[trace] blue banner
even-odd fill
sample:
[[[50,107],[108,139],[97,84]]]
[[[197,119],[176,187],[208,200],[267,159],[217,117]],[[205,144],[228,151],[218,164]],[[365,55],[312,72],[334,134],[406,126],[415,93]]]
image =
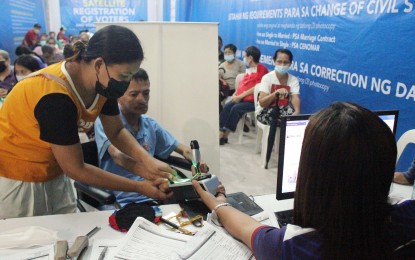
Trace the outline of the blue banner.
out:
[[[201,22],[219,22],[219,33],[223,40],[223,44],[234,43],[241,51],[250,45],[257,45],[262,51],[261,62],[267,65],[270,70],[274,67],[272,56],[278,48],[288,48],[294,53],[294,62],[290,72],[299,78],[301,87],[301,113],[313,113],[334,101],[352,101],[373,110],[399,109],[400,113],[396,138],[398,139],[404,132],[415,128],[415,121],[413,117],[415,110],[415,13],[414,8],[415,0],[386,0],[344,1],[312,0],[308,1],[256,0],[245,1],[231,0],[210,0],[208,1],[192,1],[188,21]],[[401,158],[397,169],[406,170],[415,155],[415,146],[408,146]],[[239,52],[237,56],[241,57],[243,53]]]
[[[44,0],[4,0],[0,2],[1,17],[0,36],[0,49],[4,49],[10,54],[12,62],[15,60],[15,48],[21,44],[28,30],[32,29],[34,24],[39,23],[42,27],[41,32],[46,32],[45,19],[45,15]]]
[[[147,0],[67,0],[60,0],[60,4],[61,24],[67,28],[66,35],[78,35],[80,31],[87,30],[94,33],[96,30],[94,23],[101,22],[112,23],[135,21],[143,21],[147,20]]]

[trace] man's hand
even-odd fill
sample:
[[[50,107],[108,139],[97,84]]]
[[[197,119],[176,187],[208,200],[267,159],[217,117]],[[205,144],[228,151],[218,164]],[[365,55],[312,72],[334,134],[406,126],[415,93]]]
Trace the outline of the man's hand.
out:
[[[239,96],[232,96],[232,102],[237,103],[241,102],[243,100],[243,96],[242,98],[239,94]]]
[[[279,88],[281,89],[278,89],[275,93],[277,99],[278,99],[277,92],[279,96],[285,98],[289,95],[289,91],[288,93],[287,89],[283,88]]]
[[[137,192],[147,196],[154,199],[164,200],[172,196],[174,194],[170,191],[168,181],[167,179],[160,178],[158,178],[152,181],[144,180],[145,181],[140,181],[140,185],[138,190],[137,191]]]
[[[173,177],[172,172],[173,174],[173,169],[167,164],[152,157],[150,157],[145,161],[144,162],[144,166],[146,170],[145,173],[139,174],[144,178],[150,180],[154,180],[158,178],[172,179]]]
[[[393,182],[404,185],[410,185],[410,182],[407,180],[402,172],[395,172],[394,175]]]
[[[225,196],[226,192],[224,187],[222,184],[218,186],[217,191],[219,192],[215,193],[218,195],[216,197],[214,196],[210,193],[204,190],[197,181],[193,180],[192,183],[196,191],[199,195],[204,204],[211,210],[215,208],[216,205],[223,203],[227,201]]]

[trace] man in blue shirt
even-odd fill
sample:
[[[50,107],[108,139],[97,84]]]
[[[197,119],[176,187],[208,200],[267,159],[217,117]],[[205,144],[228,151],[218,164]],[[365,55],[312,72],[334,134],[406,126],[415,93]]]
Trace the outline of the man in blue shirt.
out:
[[[399,184],[408,185],[413,184],[415,179],[415,158],[406,172],[395,172],[394,177],[394,182]]]
[[[153,119],[145,115],[148,110],[148,104],[150,96],[150,82],[147,74],[144,69],[140,69],[133,77],[127,90],[123,96],[118,99],[121,119],[125,127],[150,154],[162,158],[166,158],[174,151],[180,154],[186,159],[191,160],[192,156],[190,148],[178,142],[169,132],[164,129]],[[151,176],[147,176],[144,168],[141,162],[137,162],[114,147],[105,135],[101,121],[98,118],[95,124],[95,137],[98,149],[99,163],[100,168],[124,177],[136,180],[151,180]],[[113,192],[121,206],[133,202],[144,202],[152,199],[140,194],[132,192],[112,191]],[[206,172],[207,165],[202,164],[199,170]]]

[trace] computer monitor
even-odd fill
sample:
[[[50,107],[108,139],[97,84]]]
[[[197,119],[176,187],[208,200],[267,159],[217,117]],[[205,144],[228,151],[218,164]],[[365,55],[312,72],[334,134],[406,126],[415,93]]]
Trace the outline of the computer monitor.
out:
[[[296,183],[302,145],[305,129],[309,121],[310,114],[298,115],[283,117],[282,116],[280,128],[278,166],[276,196],[277,200],[281,200],[294,198],[294,194],[296,187]],[[396,132],[399,110],[385,110],[383,111],[374,111],[391,129],[394,135]]]

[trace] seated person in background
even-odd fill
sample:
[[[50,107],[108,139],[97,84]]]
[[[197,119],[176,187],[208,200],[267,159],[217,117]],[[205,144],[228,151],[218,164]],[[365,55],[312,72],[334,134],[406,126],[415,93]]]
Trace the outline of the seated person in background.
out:
[[[414,183],[415,177],[415,159],[414,159],[411,164],[411,165],[406,172],[395,172],[393,181],[396,183],[406,185],[410,185]]]
[[[56,52],[56,48],[50,46],[49,44],[42,46],[42,53],[43,53],[42,57],[48,66],[59,62],[63,60],[64,60],[64,58],[62,54]]]
[[[292,53],[287,49],[278,49],[274,54],[273,58],[275,65],[275,70],[267,74],[262,78],[259,90],[258,104],[257,104],[256,115],[264,108],[267,108],[273,106],[292,106],[291,114],[300,114],[300,87],[298,79],[294,76],[288,73],[289,70],[292,63],[293,57]]]
[[[24,54],[32,55],[37,61],[38,62],[40,67],[43,68],[47,67],[44,61],[41,57],[41,56],[29,49],[28,47],[24,46],[19,46],[15,49],[15,53],[17,57],[18,57]]]
[[[16,83],[16,78],[15,80],[13,69],[12,70],[9,54],[8,52],[4,50],[0,50],[0,97],[6,97],[8,93]]]
[[[254,46],[246,47],[244,61],[245,65],[249,67],[241,82],[233,96],[231,102],[226,103],[220,114],[220,145],[224,145],[228,140],[228,136],[230,132],[234,132],[239,121],[244,114],[255,110],[254,99],[253,94],[255,85],[261,82],[263,76],[268,73],[267,67],[259,63],[259,61],[261,54],[260,50]]]
[[[54,48],[56,53],[60,53],[61,51],[61,50],[58,44],[57,45],[57,40],[54,38],[48,38],[47,42],[45,43]]]
[[[220,221],[228,232],[251,248],[257,260],[266,259],[391,259],[395,249],[415,239],[415,200],[409,200],[393,205],[388,204],[388,195],[394,171],[397,151],[395,139],[389,127],[372,112],[355,104],[339,102],[331,105],[312,116],[306,128],[302,148],[294,201],[294,223],[280,228],[266,226],[226,204],[222,204],[227,199],[220,194],[217,198],[202,189],[198,183],[193,181],[194,186],[208,208],[215,211]]]
[[[87,31],[81,31],[79,35],[79,40],[83,42],[83,43],[87,45],[89,41],[90,37]]]
[[[174,151],[180,154],[186,159],[192,161],[192,154],[190,148],[178,142],[169,132],[164,129],[153,119],[145,115],[148,109],[148,104],[150,96],[150,82],[147,74],[145,70],[140,68],[138,72],[134,74],[127,90],[123,96],[118,99],[121,119],[125,127],[148,152],[153,156],[157,156],[161,158],[166,158]],[[110,143],[104,132],[101,121],[98,118],[95,124],[95,136],[97,144],[99,156],[99,166],[103,169],[118,175],[139,181],[149,177],[145,173],[142,163],[134,160],[120,151]],[[145,202],[153,199],[140,194],[131,192],[110,191],[115,195],[117,200],[121,206],[133,202]],[[203,172],[207,172],[207,164],[201,164],[199,169]]]
[[[230,91],[229,95],[232,95],[236,88],[235,83],[235,79],[238,74],[245,73],[246,68],[243,62],[235,57],[236,52],[237,48],[234,44],[229,44],[224,47],[224,57],[225,61],[219,65],[219,78],[224,85],[228,86]]]
[[[14,72],[17,82],[20,81],[26,76],[32,73],[33,72],[40,70],[41,68],[36,58],[31,55],[25,54],[23,54],[16,59],[14,63]]]
[[[256,108],[255,113],[259,122],[270,125],[270,130],[268,138],[268,142],[266,160],[268,163],[275,142],[275,138],[279,117],[281,114],[285,115],[300,114],[300,87],[298,79],[294,76],[288,73],[293,60],[293,54],[287,49],[278,49],[273,56],[275,67],[274,71],[270,72],[262,78],[259,90],[258,104],[255,104]],[[274,110],[274,112],[261,114],[263,109],[268,110]],[[270,121],[269,114],[273,114],[271,122]]]

